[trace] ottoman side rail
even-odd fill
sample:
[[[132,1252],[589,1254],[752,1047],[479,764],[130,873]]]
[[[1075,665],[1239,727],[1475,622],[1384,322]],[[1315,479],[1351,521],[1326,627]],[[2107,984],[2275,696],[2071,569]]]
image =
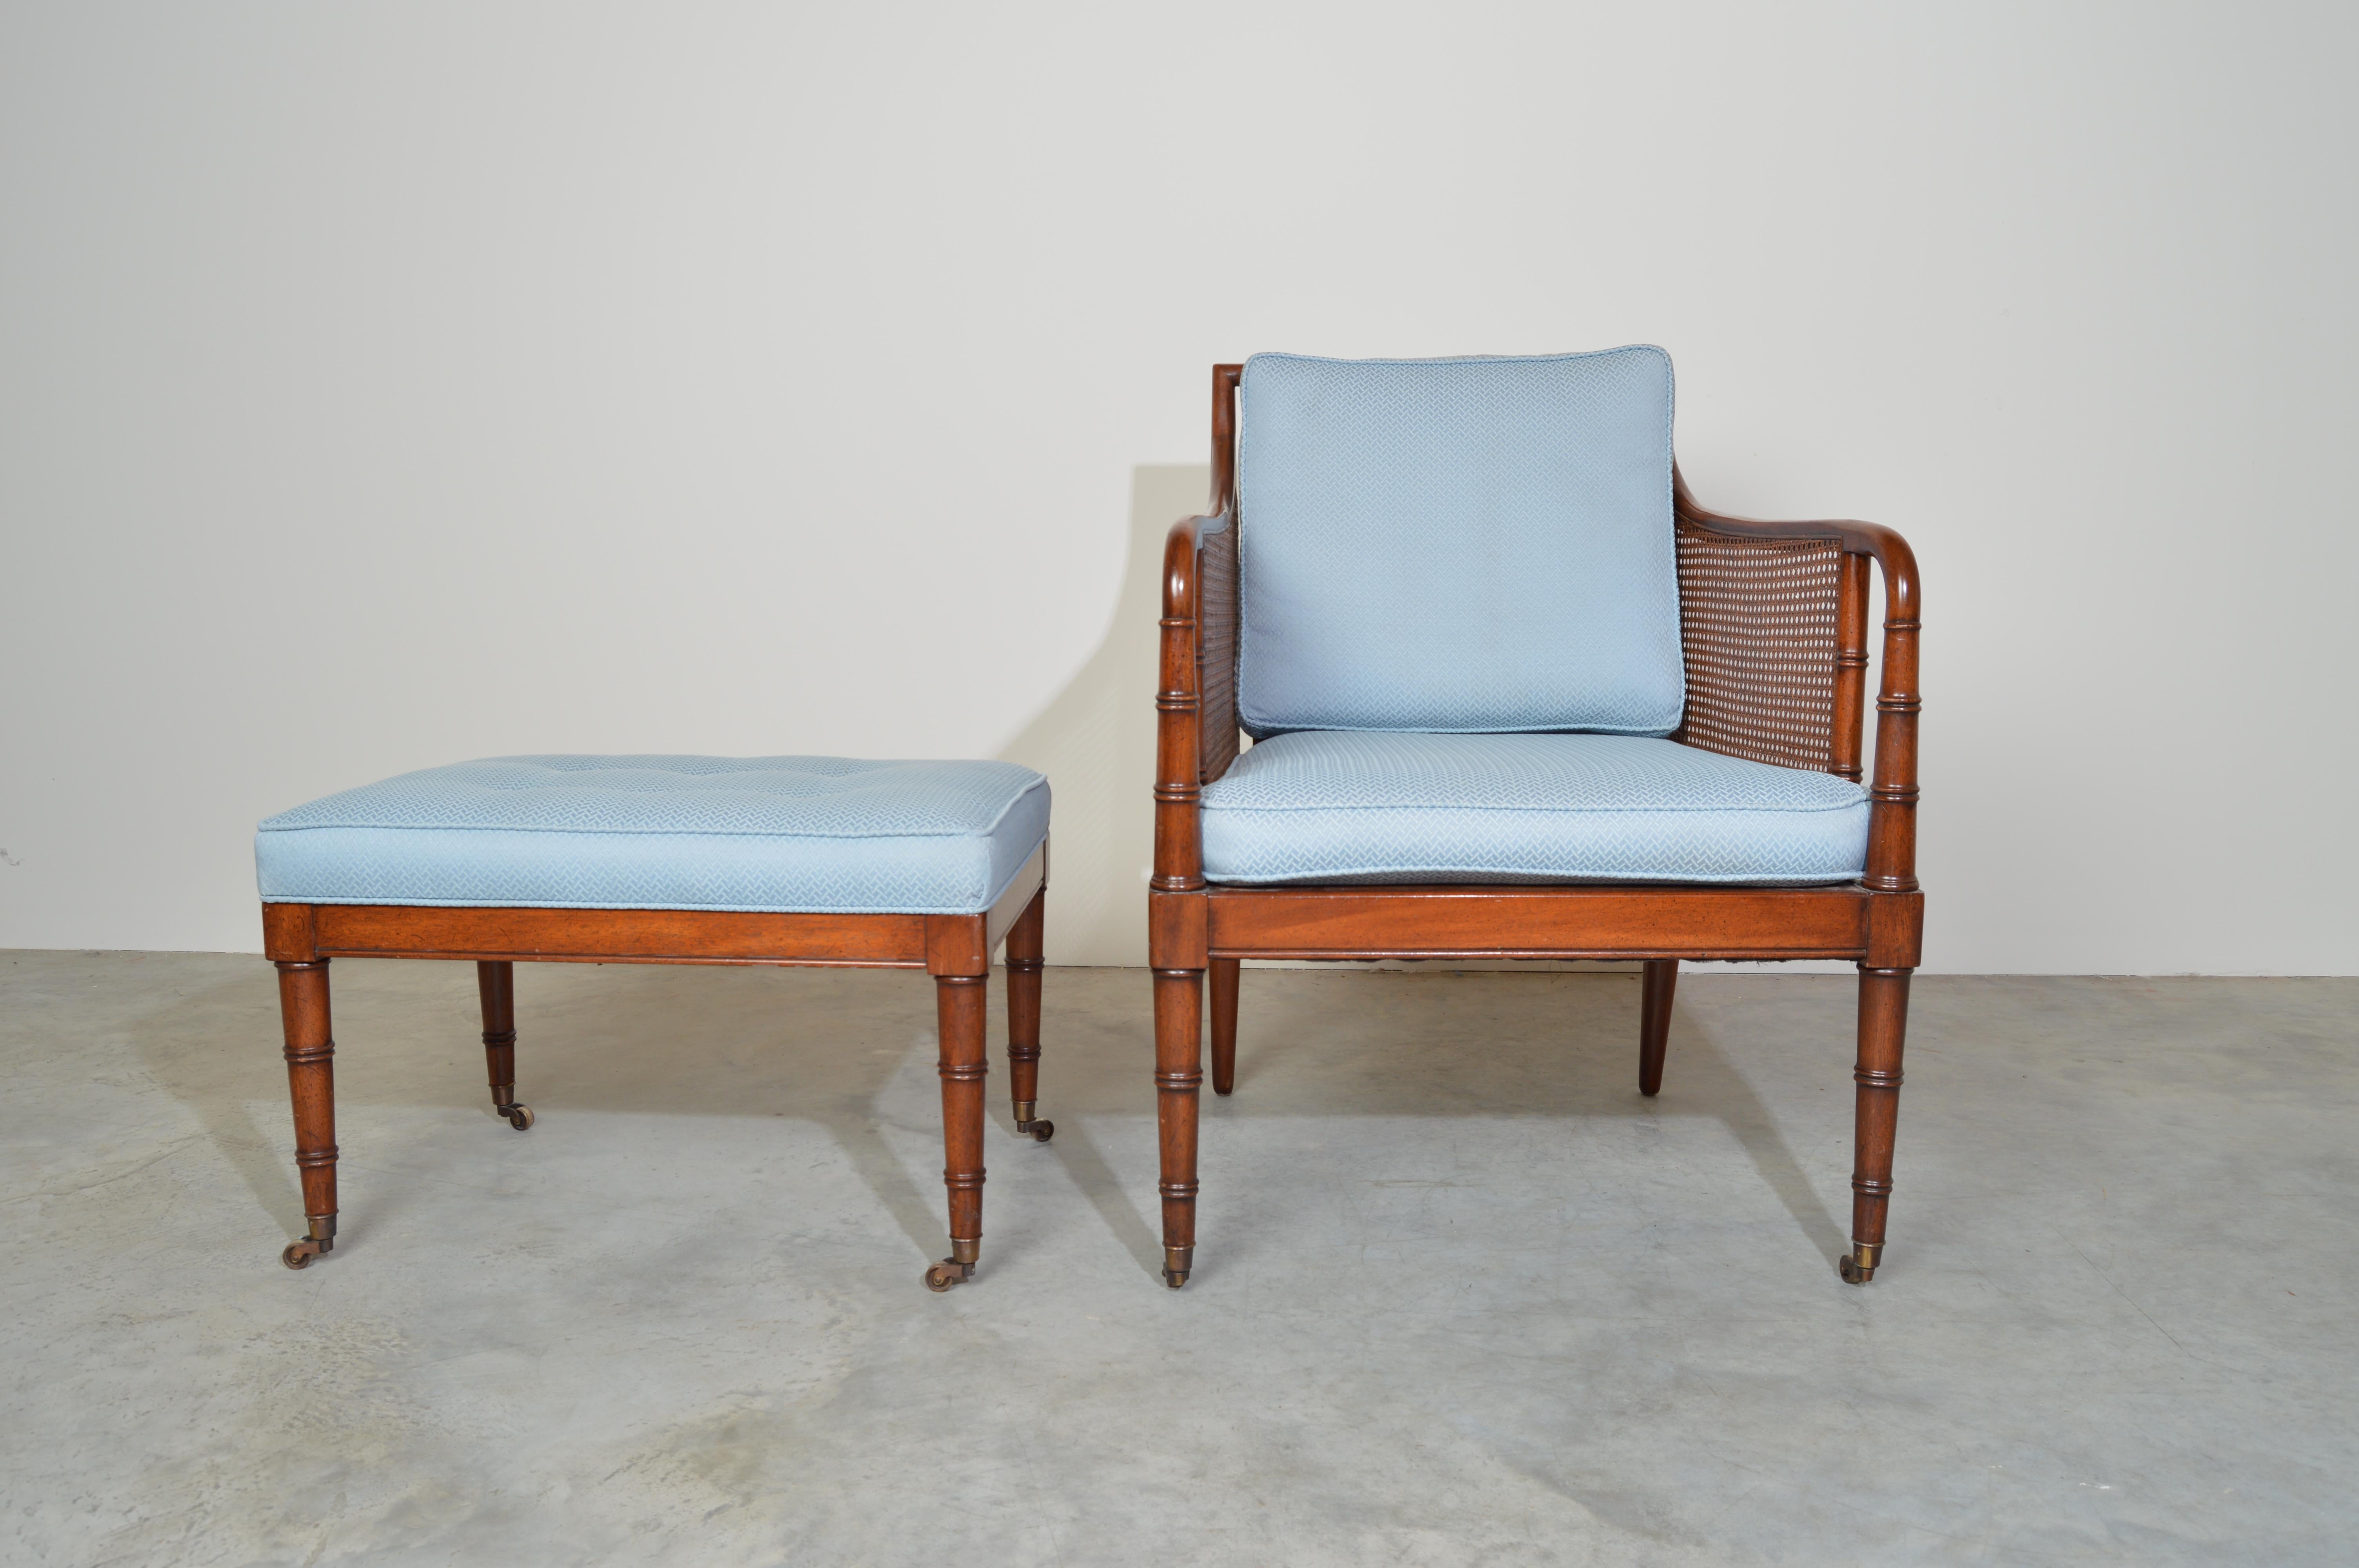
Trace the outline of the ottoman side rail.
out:
[[[266,904],[266,955],[277,962],[318,957],[396,957],[491,961],[716,964],[927,968],[929,916],[915,914],[798,914],[700,911],[322,904]]]

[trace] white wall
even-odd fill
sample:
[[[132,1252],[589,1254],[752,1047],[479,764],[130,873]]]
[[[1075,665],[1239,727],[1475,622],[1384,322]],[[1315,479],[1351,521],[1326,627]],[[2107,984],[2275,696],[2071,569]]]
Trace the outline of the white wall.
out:
[[[0,10],[1,945],[254,949],[250,826],[271,810],[397,771],[482,754],[559,749],[1008,755],[1050,768],[1059,796],[1052,957],[1135,963],[1142,955],[1154,540],[1201,488],[1208,363],[1258,350],[1419,354],[1666,344],[1679,362],[1681,460],[1707,503],[1762,515],[1865,515],[1907,531],[1926,568],[1923,854],[1932,969],[2354,972],[2354,558],[2355,16],[2347,6],[2161,4],[991,6],[74,4]]]

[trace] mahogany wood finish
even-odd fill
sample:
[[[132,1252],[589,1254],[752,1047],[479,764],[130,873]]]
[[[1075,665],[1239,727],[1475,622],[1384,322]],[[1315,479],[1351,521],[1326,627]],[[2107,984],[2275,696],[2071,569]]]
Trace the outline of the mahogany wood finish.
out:
[[[1040,1057],[1040,1004],[1046,891],[1036,896],[1006,935],[1006,957],[1009,1035],[1008,1051],[1014,1119],[1016,1130],[1046,1142],[1054,1133],[1053,1122],[1036,1118],[1038,1064]]]
[[[1659,1092],[1679,960],[1851,959],[1861,970],[1853,1249],[1840,1260],[1843,1278],[1862,1284],[1874,1276],[1884,1242],[1909,974],[1919,962],[1923,903],[1915,873],[1919,586],[1913,553],[1894,530],[1858,521],[1763,522],[1713,513],[1699,505],[1674,467],[1674,524],[1692,534],[1741,541],[1823,541],[1840,550],[1831,672],[1811,678],[1826,702],[1824,766],[1839,777],[1862,777],[1870,568],[1881,569],[1886,602],[1866,868],[1856,884],[1817,888],[1736,888],[1686,884],[1239,887],[1207,883],[1202,871],[1201,794],[1237,755],[1234,697],[1240,520],[1236,499],[1235,408],[1242,366],[1214,366],[1212,509],[1174,524],[1167,542],[1160,635],[1154,851],[1149,896],[1167,1282],[1177,1288],[1192,1268],[1203,979],[1212,971],[1213,1088],[1234,1090],[1238,963],[1246,957],[1307,959],[1564,957],[1643,960],[1640,1091]],[[1769,628],[1777,606],[1764,603],[1759,628]],[[1742,599],[1742,577],[1719,590]]]
[[[1215,1093],[1223,1097],[1234,1092],[1235,1044],[1241,959],[1227,957],[1212,957],[1209,960],[1212,1077]]]
[[[1646,960],[1642,986],[1640,1087],[1641,1094],[1652,1098],[1660,1091],[1668,1042],[1668,1035],[1678,975],[1678,959]]]
[[[516,1028],[514,1019],[513,963],[509,961],[478,961],[477,969],[484,1024],[483,1041],[485,1048],[490,1089],[495,1108],[518,1131],[528,1130],[536,1119],[529,1107],[519,1104],[514,1098]]]
[[[287,1266],[300,1269],[333,1248],[337,1221],[329,965],[338,956],[473,960],[477,966],[487,1070],[495,1108],[520,1131],[533,1125],[534,1113],[514,1098],[514,962],[609,962],[923,969],[936,979],[951,1256],[927,1271],[926,1283],[938,1291],[972,1277],[980,1249],[985,1081],[984,996],[994,951],[1007,946],[1011,1073],[1017,1097],[1017,1130],[1046,1142],[1054,1124],[1036,1118],[1047,853],[1044,843],[990,911],[978,914],[755,914],[712,912],[264,904],[265,951],[279,973],[282,1017],[309,1235],[285,1249]]]

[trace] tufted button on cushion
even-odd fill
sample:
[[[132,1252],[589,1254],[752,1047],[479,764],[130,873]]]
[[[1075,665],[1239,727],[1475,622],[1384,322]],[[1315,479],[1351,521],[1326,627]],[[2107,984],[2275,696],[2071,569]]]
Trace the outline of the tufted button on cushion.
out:
[[[881,762],[827,757],[738,758],[623,755],[499,757],[416,772],[314,801],[261,822],[255,841],[258,880],[265,903],[719,910],[793,913],[973,914],[987,910],[1048,835],[1051,791],[1041,775],[1012,763],[976,761]]]
[[[1869,805],[1860,784],[1829,774],[1747,762],[1654,738],[1588,734],[1448,735],[1300,731],[1257,743],[1203,791],[1203,868],[1208,880],[1231,882],[1536,882],[1578,881],[1820,883],[1854,881],[1864,869]]]

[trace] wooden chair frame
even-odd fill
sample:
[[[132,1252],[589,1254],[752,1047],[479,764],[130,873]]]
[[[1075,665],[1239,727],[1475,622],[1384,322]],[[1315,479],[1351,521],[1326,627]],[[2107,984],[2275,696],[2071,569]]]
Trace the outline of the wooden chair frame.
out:
[[[1010,1073],[1016,1130],[1046,1142],[1054,1124],[1037,1116],[1047,850],[1044,841],[989,911],[978,914],[779,914],[701,911],[264,903],[266,955],[277,968],[287,1062],[309,1235],[286,1248],[282,1261],[299,1270],[333,1248],[338,1218],[329,964],[333,957],[472,959],[477,966],[488,1076],[495,1108],[520,1131],[533,1125],[534,1112],[515,1099],[514,964],[522,961],[925,969],[936,981],[951,1256],[926,1271],[926,1283],[937,1292],[971,1278],[980,1253],[986,1055],[984,992],[994,952],[1006,943]]]
[[[1870,561],[1882,568],[1886,601],[1865,872],[1856,883],[1827,887],[1728,887],[1699,884],[1240,886],[1207,883],[1202,869],[1201,794],[1238,755],[1234,697],[1238,604],[1235,438],[1239,364],[1213,368],[1212,512],[1173,526],[1165,555],[1153,871],[1149,896],[1166,1281],[1176,1289],[1189,1277],[1194,1249],[1202,989],[1211,974],[1213,1089],[1233,1092],[1239,964],[1245,958],[1321,960],[1558,958],[1643,960],[1640,1092],[1658,1092],[1679,960],[1851,959],[1859,972],[1852,1248],[1839,1262],[1843,1279],[1864,1284],[1873,1277],[1884,1245],[1909,982],[1920,955],[1922,897],[1915,873],[1919,578],[1909,546],[1892,529],[1855,521],[1762,522],[1713,514],[1697,503],[1674,468],[1675,523],[1686,542],[1769,551],[1839,552],[1831,675],[1821,721],[1825,771],[1860,779]],[[1682,622],[1692,672],[1697,635]],[[1687,743],[1744,752],[1684,732]]]

